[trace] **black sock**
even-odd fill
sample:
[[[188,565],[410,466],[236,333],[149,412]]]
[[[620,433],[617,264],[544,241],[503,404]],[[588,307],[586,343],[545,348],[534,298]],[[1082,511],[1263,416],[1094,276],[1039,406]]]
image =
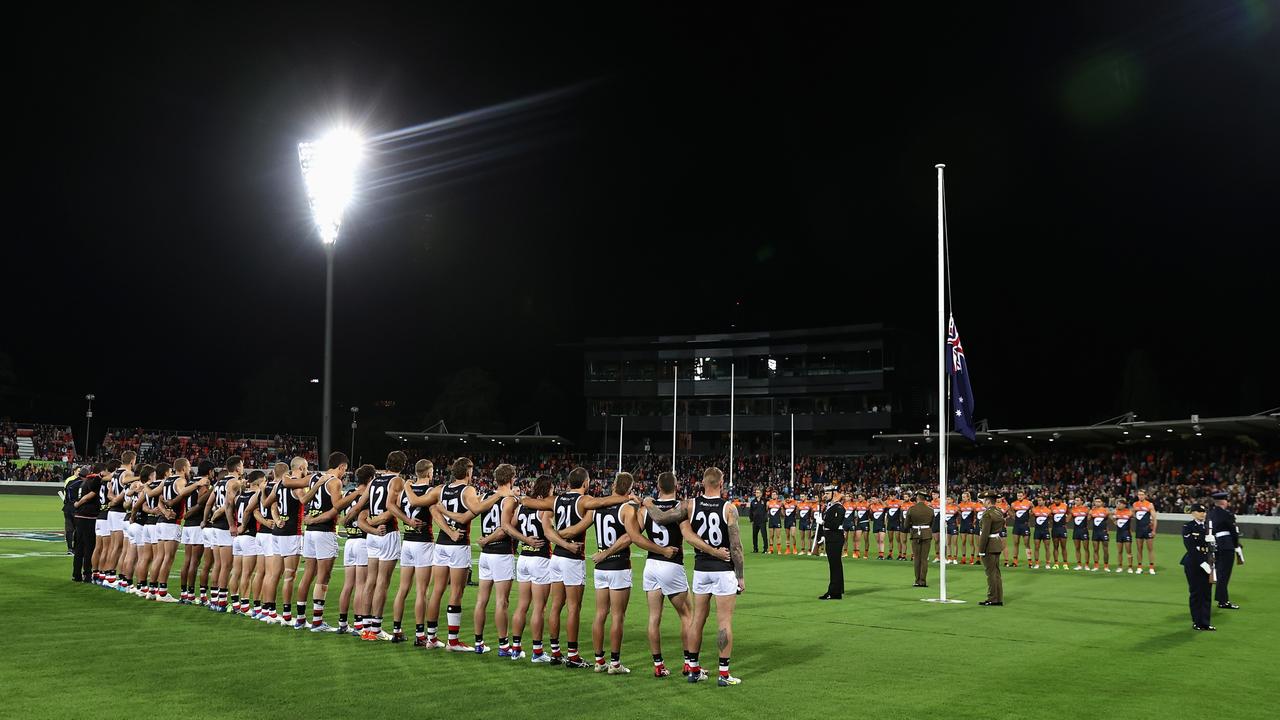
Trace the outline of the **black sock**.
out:
[[[348,624],[348,613],[339,613],[339,620],[340,624],[344,626]]]
[[[301,619],[305,618],[305,602],[296,602],[296,612],[295,616],[297,619]]]
[[[500,648],[508,646],[508,638],[500,636],[499,639],[499,646]]]
[[[475,637],[475,645],[479,645],[483,643],[483,636],[479,634],[477,634],[473,637]]]
[[[601,650],[596,650],[594,656],[595,656],[595,660],[597,664],[603,664],[604,660],[604,652]]]
[[[660,653],[656,654],[653,654],[652,657],[655,666],[664,664],[662,655]]]
[[[393,620],[393,633],[402,633],[402,621],[397,620]]]
[[[430,638],[436,638],[438,634],[438,621],[428,621],[426,624],[426,628],[427,634]]]
[[[620,663],[620,652],[610,652],[610,659],[611,663],[616,664]]]
[[[418,637],[425,637],[425,625],[420,623],[415,625],[415,635]]]
[[[571,641],[567,643],[568,655],[571,657],[576,657],[579,655],[578,648],[578,643],[575,641]]]

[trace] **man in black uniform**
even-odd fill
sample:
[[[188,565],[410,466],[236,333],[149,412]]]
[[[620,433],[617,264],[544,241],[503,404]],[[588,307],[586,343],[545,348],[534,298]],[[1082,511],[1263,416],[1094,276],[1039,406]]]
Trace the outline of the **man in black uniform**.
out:
[[[1190,511],[1193,519],[1183,525],[1183,538],[1186,551],[1181,560],[1188,581],[1190,610],[1194,630],[1209,631],[1217,630],[1210,623],[1210,610],[1209,595],[1210,575],[1213,569],[1210,563],[1210,551],[1207,539],[1208,531],[1205,525],[1205,507],[1198,503],[1191,506]]]
[[[752,526],[753,553],[758,553],[758,539],[763,538],[768,546],[768,539],[766,527],[767,517],[767,511],[766,504],[762,496],[762,490],[757,487],[749,505],[749,516]]]
[[[1229,587],[1233,566],[1237,561],[1243,565],[1243,555],[1234,513],[1229,510],[1228,492],[1220,491],[1212,494],[1214,506],[1208,510],[1206,518],[1207,529],[1212,533],[1212,538],[1208,540],[1215,553],[1215,567],[1217,578],[1215,593],[1215,598],[1220,609],[1240,609],[1229,599]]]
[[[829,585],[826,594],[819,596],[819,600],[842,599],[844,582],[841,552],[844,547],[845,536],[843,531],[844,513],[842,495],[835,486],[827,486],[824,490],[824,509],[822,523],[824,527],[826,551],[829,567]]]
[[[82,477],[84,468],[78,466],[72,476],[64,482],[63,504],[62,509],[64,516],[64,532],[68,555],[73,555],[73,543],[75,535],[75,501],[79,499],[79,491],[84,481]]]

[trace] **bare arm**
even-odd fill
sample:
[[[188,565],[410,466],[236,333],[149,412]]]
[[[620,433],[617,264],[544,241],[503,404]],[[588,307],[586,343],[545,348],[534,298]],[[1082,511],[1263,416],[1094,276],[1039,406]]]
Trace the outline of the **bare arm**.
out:
[[[583,496],[580,500],[580,507],[584,510],[592,510],[620,505],[622,505],[630,501],[638,501],[638,499],[631,495],[624,495],[613,494],[602,497]]]
[[[305,507],[313,498],[325,481],[321,480],[317,482],[309,482],[307,486],[307,490],[299,500],[302,506]]]
[[[648,518],[658,524],[671,524],[684,521],[688,518],[688,505],[684,502],[679,503],[674,507],[665,511],[652,506],[652,501],[646,498],[645,507],[648,513]]]
[[[439,502],[440,494],[440,486],[433,487],[420,494],[414,490],[411,483],[402,483],[404,498],[409,504],[418,507],[427,507],[435,505]]]
[[[548,539],[554,544],[574,554],[578,553],[582,548],[582,544],[580,543],[567,540],[554,529],[554,519],[551,512],[547,511],[539,511],[539,518],[542,524]]]
[[[381,536],[385,534],[385,529],[384,525],[371,523],[369,518],[367,509],[362,508],[358,514],[356,523],[359,528],[372,535]]]
[[[404,511],[401,505],[402,497],[405,497],[411,483],[407,483],[397,477],[389,486],[390,498],[388,509],[393,515],[397,519],[402,523],[411,527],[416,527],[422,525],[421,521],[409,517]]]
[[[606,549],[598,550],[592,557],[592,562],[597,563],[611,556],[616,553],[621,552],[632,544],[629,534],[623,531],[619,536],[614,543]],[[620,514],[625,513],[631,509],[634,513],[634,508],[624,505],[620,511]]]
[[[542,511],[553,510],[556,496],[552,494],[542,498],[534,498],[526,496],[518,498],[520,504],[528,508]]]
[[[518,502],[504,504],[501,515],[501,529],[510,537],[522,543],[527,546],[535,548],[540,548],[544,540],[529,537],[519,532],[514,523],[514,519]]]
[[[358,488],[352,492],[339,498],[339,499],[334,502],[334,506],[339,510],[345,510],[362,497],[362,493]],[[339,492],[341,491],[341,487],[339,484]]]
[[[492,533],[483,537],[478,541],[482,546],[491,542],[495,542],[503,538],[508,536],[504,523],[500,520],[499,524]],[[510,515],[510,508],[504,506],[500,515]]]
[[[595,514],[593,510],[588,510],[583,514],[583,518],[576,524],[569,527],[563,530],[559,531],[562,536],[577,538],[583,535],[593,524]]]
[[[336,520],[339,510],[335,502],[330,509],[313,517],[306,517],[303,522],[307,525],[320,524]],[[328,486],[326,489],[331,498],[341,494],[341,485],[336,478],[331,476],[326,482]]]
[[[226,499],[221,509],[227,521],[230,533],[233,537],[237,535],[238,529],[233,508],[233,498],[239,493],[240,483],[237,479],[227,483],[227,490]]]
[[[729,545],[730,561],[732,562],[740,591],[745,590],[744,579],[744,556],[743,549],[739,534],[739,515],[736,507],[729,503],[724,509],[727,534]]]
[[[642,519],[639,510],[633,509],[629,513],[624,506],[623,521],[627,534],[631,539],[632,544],[646,551],[662,554],[669,558],[673,557],[679,548],[674,545],[664,547],[657,544],[643,534],[641,528]]]

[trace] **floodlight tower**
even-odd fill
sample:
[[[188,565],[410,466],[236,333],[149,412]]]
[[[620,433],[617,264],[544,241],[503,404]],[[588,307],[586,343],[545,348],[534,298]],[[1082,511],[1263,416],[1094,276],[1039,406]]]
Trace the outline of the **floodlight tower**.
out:
[[[324,359],[321,442],[319,462],[323,468],[331,449],[333,272],[334,249],[345,211],[354,193],[356,172],[362,155],[363,141],[353,130],[338,128],[315,141],[299,143],[298,151],[300,166],[313,219],[320,239],[325,248],[326,260],[325,352]]]

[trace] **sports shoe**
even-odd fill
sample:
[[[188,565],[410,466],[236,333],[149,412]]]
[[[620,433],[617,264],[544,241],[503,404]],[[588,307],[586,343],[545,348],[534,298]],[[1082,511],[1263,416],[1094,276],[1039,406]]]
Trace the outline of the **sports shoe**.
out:
[[[363,631],[357,630],[353,627],[348,631],[347,631],[349,635],[358,638],[362,638]]]
[[[1030,565],[1030,569],[1040,569],[1040,564]]]
[[[573,669],[579,669],[588,667],[588,663],[580,658],[565,658],[563,663],[566,668]]]
[[[296,619],[292,625],[292,629],[297,630],[305,630],[308,626],[305,620],[301,619]]]
[[[392,635],[384,631],[378,631],[376,634],[376,639],[383,641],[390,641],[394,638]]]
[[[608,664],[605,662],[594,662],[592,668],[594,672],[598,673],[605,672],[608,668]]]
[[[1108,567],[1106,569],[1105,567],[1105,572],[1107,572],[1109,573],[1113,571]]]
[[[493,650],[488,645],[484,643],[474,644],[474,652],[477,654],[483,654],[491,652]]]
[[[264,613],[257,618],[259,622],[267,624],[274,624],[274,622],[269,616],[269,615]]]
[[[378,637],[377,633],[371,630],[363,630],[359,636],[361,640],[368,641],[377,641]]]
[[[1136,574],[1143,574],[1144,570],[1144,569],[1140,567],[1136,569]]]
[[[724,687],[741,684],[741,680],[730,675],[723,675],[718,678],[717,686]]]
[[[293,619],[287,619],[281,616],[276,622],[278,625],[286,627],[292,627],[293,623]]]
[[[406,642],[406,639],[402,631],[393,632],[391,642],[397,644]]]
[[[1091,573],[1092,572],[1097,572],[1098,570],[1099,569],[1095,566],[1096,567],[1090,568]]]
[[[159,595],[155,596],[155,600],[159,602],[168,603],[177,603],[178,600],[172,596],[167,593],[163,595]]]
[[[564,660],[563,656],[559,656],[552,654],[550,656],[551,659],[548,662],[553,665],[559,665],[563,664]]]
[[[1073,569],[1077,571],[1083,570],[1084,568],[1080,565],[1078,565],[1073,568]]]
[[[534,655],[530,660],[531,663],[538,664],[549,664],[553,662],[549,654],[544,653]]]
[[[446,645],[445,649],[448,651],[457,652],[474,652],[471,646],[458,642],[451,642]]]
[[[1150,568],[1149,571],[1148,571],[1150,575],[1154,575],[1156,574],[1156,570],[1154,568]]]
[[[619,663],[610,663],[608,667],[607,674],[612,675],[621,675],[628,674],[631,672],[629,668]]]
[[[336,633],[337,629],[323,622],[318,625],[314,625],[310,628],[310,632],[315,633]]]
[[[654,678],[662,678],[667,677],[671,675],[671,671],[664,665],[656,665],[654,668]]]
[[[427,649],[444,649],[448,646],[437,638],[427,638],[424,643],[423,647]]]
[[[690,672],[687,677],[687,681],[690,683],[695,683],[702,682],[708,679],[708,675],[704,669],[700,669],[696,672]]]
[[[1127,572],[1130,574],[1134,574],[1134,568],[1131,567],[1127,569]]]
[[[513,661],[517,661],[526,657],[525,651],[521,650],[519,651],[509,651],[508,658]]]

